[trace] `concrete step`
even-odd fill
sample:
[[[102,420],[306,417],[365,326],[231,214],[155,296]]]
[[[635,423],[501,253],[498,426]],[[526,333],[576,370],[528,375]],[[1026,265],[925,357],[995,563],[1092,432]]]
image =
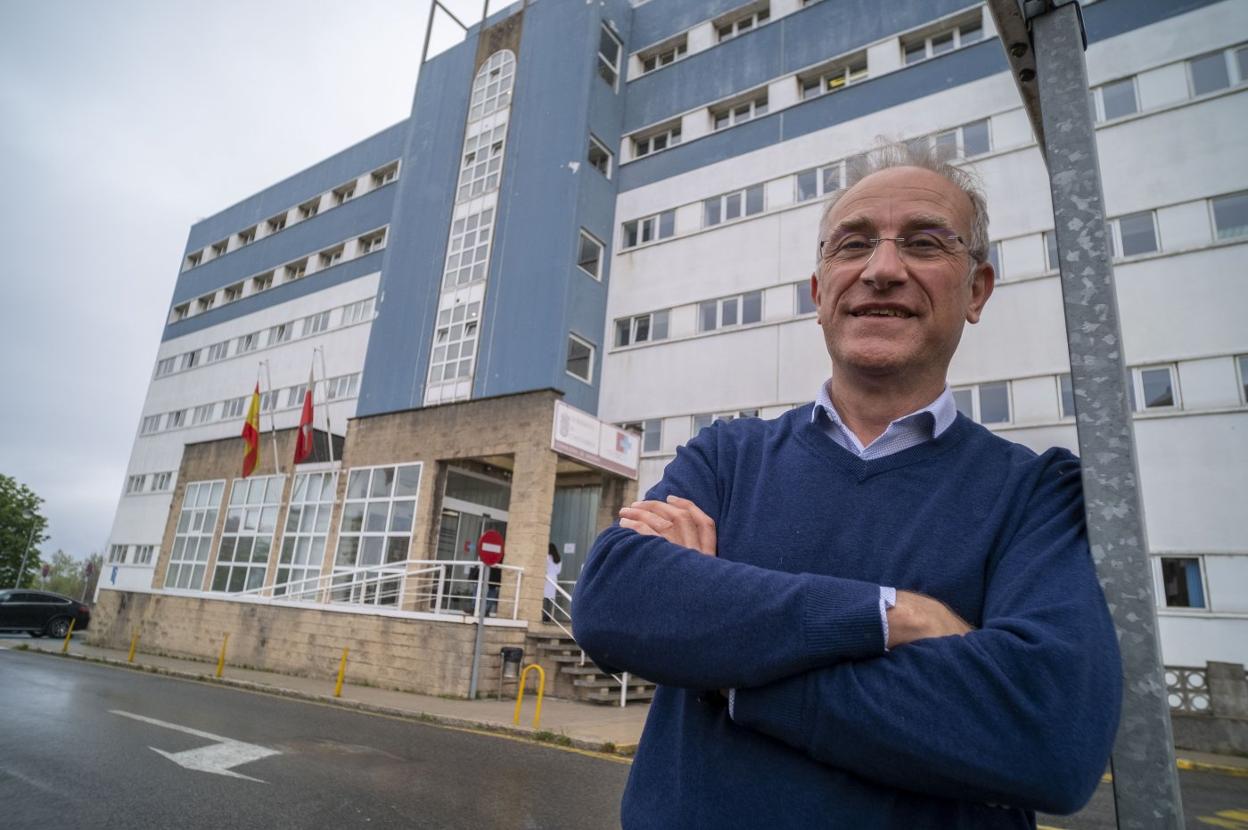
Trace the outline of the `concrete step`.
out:
[[[604,705],[618,705],[620,700],[618,689],[614,692],[609,692],[596,693],[582,696],[577,699],[584,701]],[[628,702],[649,702],[653,700],[653,691],[630,693],[626,697]]]

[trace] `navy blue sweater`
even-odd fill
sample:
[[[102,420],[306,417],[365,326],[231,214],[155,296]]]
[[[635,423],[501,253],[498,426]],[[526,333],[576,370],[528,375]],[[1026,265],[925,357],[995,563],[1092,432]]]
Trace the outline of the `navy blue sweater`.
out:
[[[1122,676],[1116,638],[1086,543],[1079,463],[1068,451],[1053,449],[1039,456],[960,416],[939,438],[881,459],[866,462],[834,444],[813,424],[810,404],[776,419],[718,422],[682,447],[649,497],[683,496],[694,501],[717,522],[716,558],[614,525],[599,536],[575,589],[574,635],[594,660],[660,683],[621,805],[624,828],[838,827],[843,828],[1035,827],[1034,811],[1074,812],[1089,799],[1103,772],[1118,722]],[[942,600],[977,629],[964,637],[930,638],[885,651],[879,612],[880,585],[924,593]],[[714,690],[737,688],[734,718]]]

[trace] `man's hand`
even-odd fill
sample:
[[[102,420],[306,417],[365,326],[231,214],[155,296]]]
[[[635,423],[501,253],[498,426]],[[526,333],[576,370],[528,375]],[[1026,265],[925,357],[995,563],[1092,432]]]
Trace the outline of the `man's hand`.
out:
[[[898,591],[896,605],[887,611],[889,638],[886,646],[890,649],[921,639],[954,635],[962,636],[974,629],[947,606],[934,598],[908,591]]]
[[[696,550],[706,555],[715,556],[717,548],[715,522],[691,501],[670,494],[665,502],[651,500],[635,502],[629,507],[622,508],[619,513],[621,526],[645,535],[658,535],[676,544]]]

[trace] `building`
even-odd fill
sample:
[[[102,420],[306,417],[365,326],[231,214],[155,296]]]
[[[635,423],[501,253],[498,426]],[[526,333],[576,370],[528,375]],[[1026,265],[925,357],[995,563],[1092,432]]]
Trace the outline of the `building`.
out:
[[[461,693],[463,595],[429,587],[429,574],[466,591],[478,532],[506,523],[509,567],[498,589],[514,610],[492,621],[492,646],[552,632],[539,618],[546,543],[566,553],[560,582],[574,582],[593,535],[623,499],[654,482],[679,445],[715,418],[770,417],[811,398],[829,370],[808,295],[816,226],[824,197],[842,184],[845,162],[883,137],[947,145],[985,180],[998,285],[981,324],[968,329],[949,376],[962,412],[1010,438],[1038,449],[1076,443],[1047,175],[985,7],[960,0],[605,1],[538,0],[508,6],[423,67],[410,118],[191,227],[112,533],[100,601],[159,597],[219,610],[246,607],[272,621],[347,613],[402,620],[453,644],[424,688]],[[1167,665],[1248,662],[1248,546],[1237,507],[1248,484],[1248,285],[1248,174],[1240,138],[1248,124],[1248,8],[1234,0],[1084,0],[1089,69],[1135,415],[1145,514]],[[285,478],[237,480],[242,413],[259,370]],[[318,406],[343,453],[289,474],[289,430],[296,425],[314,347]],[[358,527],[389,511],[376,537]],[[639,460],[627,434],[611,424],[640,432]],[[386,476],[376,503],[367,476]]]

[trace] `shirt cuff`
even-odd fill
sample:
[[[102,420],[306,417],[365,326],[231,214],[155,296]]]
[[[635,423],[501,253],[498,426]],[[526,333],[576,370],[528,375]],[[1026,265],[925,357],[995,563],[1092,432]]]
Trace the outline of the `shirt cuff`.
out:
[[[889,630],[887,614],[887,610],[893,608],[896,604],[896,588],[881,586],[880,591],[879,606],[885,649],[887,651],[887,645],[889,634]]]

